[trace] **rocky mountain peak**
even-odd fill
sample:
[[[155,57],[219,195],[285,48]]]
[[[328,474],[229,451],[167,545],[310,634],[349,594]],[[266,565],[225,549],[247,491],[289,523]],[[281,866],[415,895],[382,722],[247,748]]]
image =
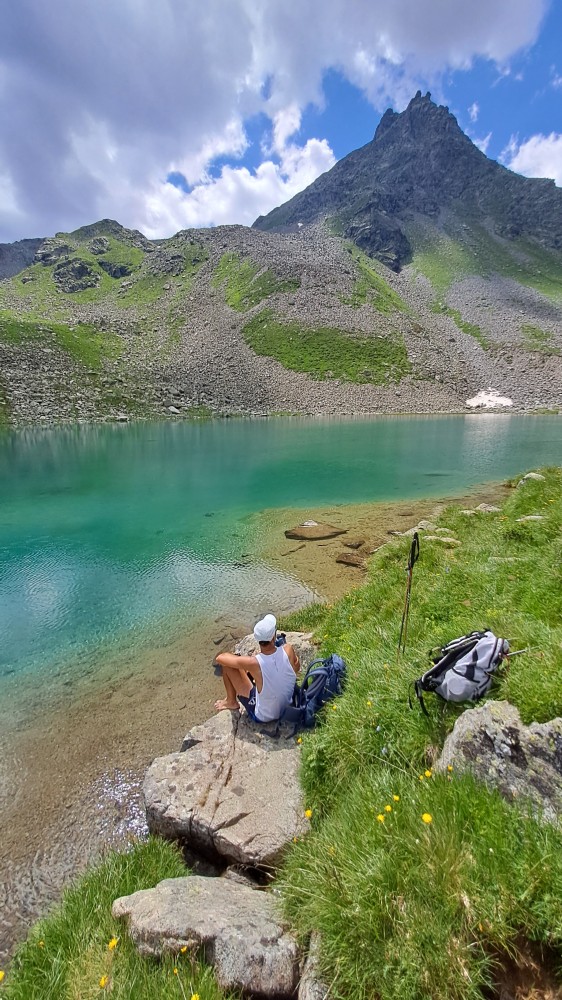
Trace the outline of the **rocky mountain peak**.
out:
[[[555,251],[562,247],[562,191],[552,183],[521,177],[485,156],[462,130],[450,110],[431,101],[431,94],[418,91],[401,114],[388,109],[381,118],[372,141],[345,157],[293,199],[254,223],[255,228],[283,232],[324,220],[369,254],[396,271],[411,260],[416,244],[416,230],[432,227],[439,233],[446,227],[481,226],[506,240],[529,239]]]

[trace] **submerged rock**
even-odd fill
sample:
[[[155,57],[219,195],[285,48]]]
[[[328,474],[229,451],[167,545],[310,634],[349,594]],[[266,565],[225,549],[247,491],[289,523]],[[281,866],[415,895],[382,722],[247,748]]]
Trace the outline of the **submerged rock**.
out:
[[[295,528],[284,530],[285,538],[301,540],[319,540],[333,538],[343,534],[347,533],[347,529],[338,528],[325,523],[309,522],[296,526]]]

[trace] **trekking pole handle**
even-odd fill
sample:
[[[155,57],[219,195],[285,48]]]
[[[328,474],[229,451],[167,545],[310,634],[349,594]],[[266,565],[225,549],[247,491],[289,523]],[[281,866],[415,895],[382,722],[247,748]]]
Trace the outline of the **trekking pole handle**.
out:
[[[415,563],[418,559],[420,553],[419,536],[416,530],[413,535],[412,541],[410,549],[407,568],[410,573]]]

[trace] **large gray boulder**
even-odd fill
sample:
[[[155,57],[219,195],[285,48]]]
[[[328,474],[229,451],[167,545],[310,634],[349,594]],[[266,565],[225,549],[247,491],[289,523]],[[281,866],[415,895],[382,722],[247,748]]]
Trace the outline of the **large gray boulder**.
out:
[[[503,796],[510,800],[529,800],[537,806],[545,820],[557,823],[562,815],[562,717],[543,724],[524,725],[516,708],[505,701],[489,701],[479,707],[467,710],[457,719],[453,730],[445,742],[441,756],[435,768],[436,772],[444,771],[450,765],[458,772],[469,771],[490,786],[498,789]]]
[[[299,956],[297,944],[276,911],[274,898],[268,893],[249,888],[224,879],[191,877],[164,880],[153,889],[143,890],[115,900],[112,911],[114,918],[127,918],[129,932],[140,954],[152,956],[178,952],[183,946],[196,955],[202,948],[206,962],[214,967],[219,987],[226,990],[237,989],[255,997],[294,998],[299,978]]]
[[[156,759],[146,773],[143,789],[149,830],[166,838],[186,841],[194,851],[245,865],[270,868],[278,866],[287,845],[308,830],[298,778],[300,750],[294,739],[286,739],[284,733],[276,740],[239,713],[223,711],[205,723],[192,729],[186,738],[184,751]]]
[[[276,868],[288,844],[308,831],[309,827],[298,779],[300,748],[292,736],[293,726],[282,726],[278,732],[275,722],[261,725],[250,722],[245,714],[223,711],[187,733],[181,752],[155,759],[146,774],[143,789],[149,831],[167,838],[185,841],[194,852],[227,862],[263,868]],[[316,655],[311,633],[287,632],[286,637],[293,645],[301,660],[302,672]],[[243,655],[253,655],[259,648],[252,634],[243,638],[234,649]]]

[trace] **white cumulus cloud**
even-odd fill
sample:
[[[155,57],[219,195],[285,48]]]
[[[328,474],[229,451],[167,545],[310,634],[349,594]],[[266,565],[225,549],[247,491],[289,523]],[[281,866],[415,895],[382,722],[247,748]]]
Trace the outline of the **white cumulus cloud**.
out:
[[[322,107],[324,74],[331,68],[362,90],[376,111],[402,110],[417,89],[429,89],[442,100],[442,80],[450,71],[467,69],[479,58],[506,67],[513,55],[536,40],[548,0],[476,0],[464,5],[444,0],[372,0],[357,4],[336,0],[148,0],[19,0],[3,5],[0,38],[0,177],[9,197],[0,206],[0,240],[48,234],[110,215],[131,226],[166,235],[192,218],[202,225],[215,221],[248,222],[250,211],[265,212],[329,167],[333,159],[326,137],[297,136],[302,113],[312,103]],[[193,190],[186,192],[165,183],[170,172],[182,173]],[[230,161],[215,178],[211,167],[219,156]],[[252,133],[258,157],[244,162]],[[256,138],[250,123],[263,122],[262,136]]]
[[[475,101],[468,109],[470,120],[473,123],[477,121],[479,113],[479,104]]]
[[[529,177],[543,177],[553,179],[558,186],[562,186],[562,134],[552,132],[548,137],[541,134],[535,135],[520,144],[517,138],[513,137],[501,156],[502,162],[516,172]]]

